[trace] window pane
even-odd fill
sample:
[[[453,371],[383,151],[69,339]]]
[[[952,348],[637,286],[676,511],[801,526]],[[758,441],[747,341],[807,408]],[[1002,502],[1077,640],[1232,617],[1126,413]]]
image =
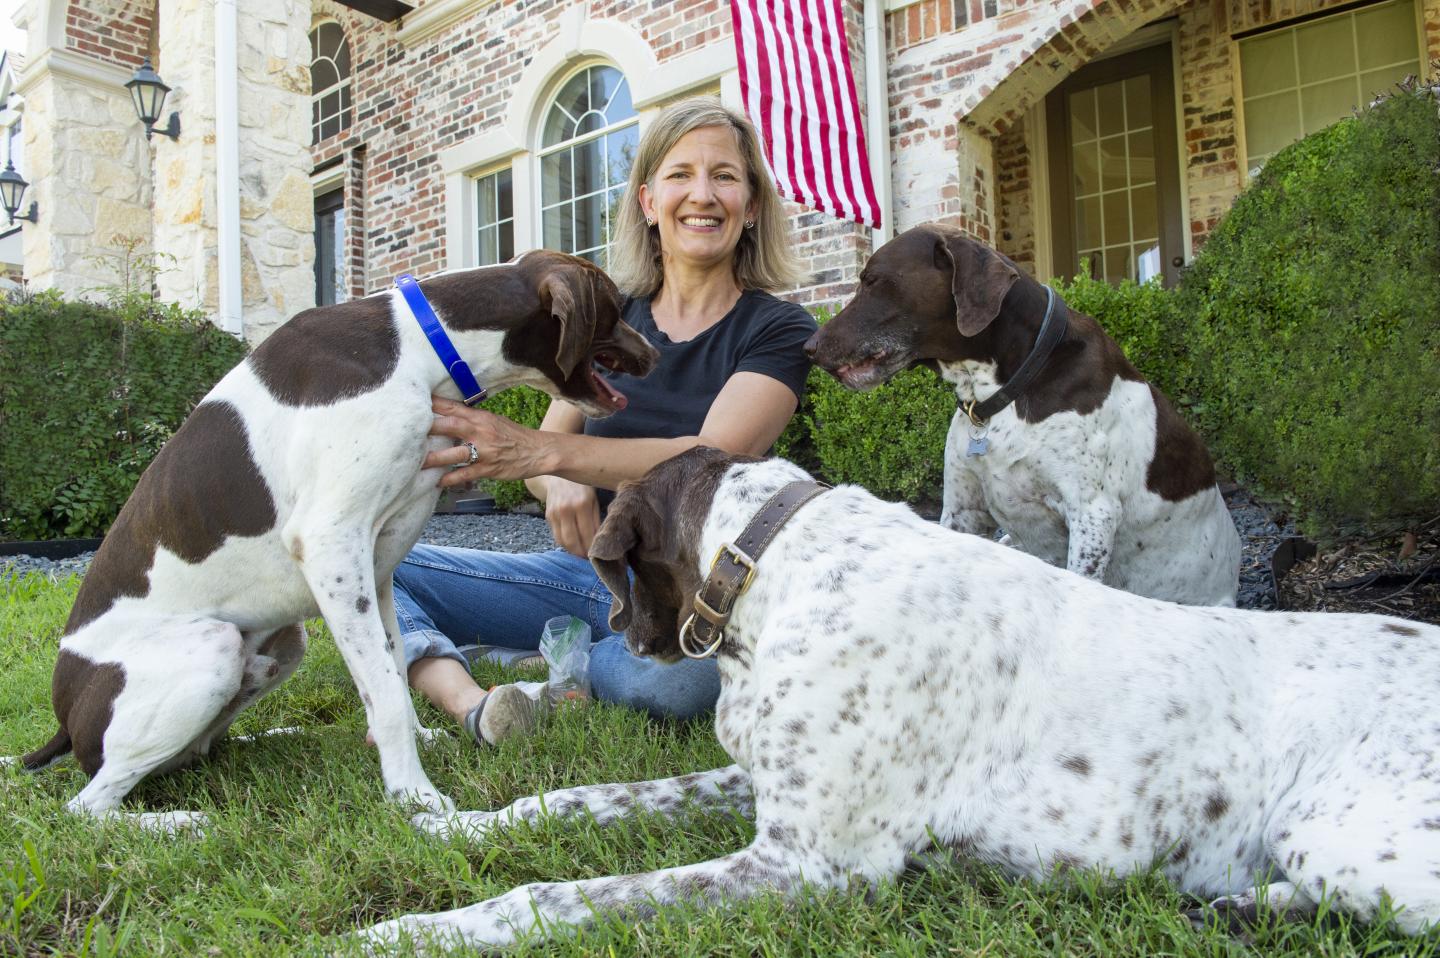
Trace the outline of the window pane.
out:
[[[1360,88],[1361,102],[1368,103],[1378,94],[1383,92],[1409,75],[1418,73],[1418,60],[1413,60],[1409,63],[1388,67],[1362,74],[1360,78]]]
[[[1072,164],[1074,175],[1074,190],[1077,197],[1098,193],[1100,188],[1100,164],[1098,143],[1093,141],[1075,145],[1072,149]]]
[[[553,146],[572,138],[575,119],[557,107],[552,109],[547,118],[546,125],[542,137],[542,147]]]
[[[1100,180],[1103,191],[1124,187],[1128,183],[1126,164],[1126,139],[1123,135],[1100,139]]]
[[[1129,261],[1130,256],[1128,247],[1108,248],[1104,253],[1104,277],[1107,282],[1116,283],[1131,276]]]
[[[1247,151],[1250,156],[1269,154],[1300,137],[1298,92],[1288,92],[1245,102],[1245,129],[1247,140]]]
[[[1356,71],[1355,48],[1352,22],[1350,17],[1340,16],[1295,28],[1299,53],[1299,80],[1303,84],[1346,75],[1353,75]]]
[[[313,62],[311,66],[312,93],[320,93],[336,85],[339,81],[339,76],[333,64],[329,60],[321,59]]]
[[[1100,223],[1100,201],[1098,197],[1078,201],[1076,209],[1077,247],[1083,250],[1100,246],[1102,241]]]
[[[570,79],[561,90],[555,101],[556,106],[565,110],[572,119],[578,120],[589,108],[588,81],[588,71],[583,71]]]
[[[543,213],[543,221],[544,247],[563,252],[573,251],[572,204],[567,203]]]
[[[347,110],[351,107],[350,88],[348,85],[341,88],[339,92],[342,112]]]
[[[611,100],[612,96],[619,87],[623,79],[621,73],[613,68],[601,66],[593,68],[589,71],[588,79],[590,91],[590,98],[589,102],[591,110],[605,111]],[[623,119],[622,115],[611,119]]]
[[[604,216],[606,200],[605,194],[597,194],[579,200],[576,205],[574,248],[581,250],[599,247],[604,244]]]
[[[342,34],[341,42],[333,58],[340,75],[343,78],[349,78],[351,71],[351,65],[349,47],[348,43],[344,42]]]
[[[1137,76],[1124,81],[1124,88],[1128,121],[1128,128],[1132,130],[1153,125],[1151,93],[1151,82],[1149,76]]]
[[[607,117],[611,123],[616,123],[637,115],[632,103],[630,87],[627,79],[621,78],[606,111]]]
[[[574,165],[575,195],[584,195],[603,188],[607,185],[604,181],[603,150],[603,140],[596,139],[573,147]]]
[[[1072,143],[1082,143],[1093,139],[1097,136],[1095,116],[1095,96],[1093,88],[1072,94],[1068,98],[1069,102]]]
[[[479,233],[478,265],[492,265],[500,262],[498,251],[498,231],[496,227],[490,226],[481,229]]]
[[[1355,27],[1357,35],[1360,69],[1366,70],[1402,62],[1417,62],[1418,51],[1414,8],[1408,3],[1383,5],[1355,12]]]
[[[497,202],[496,191],[498,177],[493,175],[480,178],[477,182],[477,222],[482,228],[487,228],[499,221],[496,214]]]
[[[571,169],[571,150],[563,150],[546,156],[542,160],[542,205],[547,207],[574,196]]]
[[[1136,184],[1154,182],[1156,178],[1156,158],[1153,128],[1130,134],[1128,139],[1129,161],[1129,181],[1132,185]]]
[[[499,241],[499,262],[509,262],[514,256],[514,236],[513,221],[507,220],[498,227]]]
[[[638,124],[632,124],[622,129],[614,132],[606,136],[606,160],[607,168],[605,178],[607,185],[621,185],[626,184],[638,144]]]
[[[1104,224],[1104,241],[1106,245],[1129,242],[1131,237],[1129,215],[1128,191],[1122,191],[1106,194],[1102,197]]]
[[[1297,80],[1294,52],[1294,38],[1289,30],[1276,34],[1245,40],[1240,45],[1241,70],[1245,97],[1255,97],[1296,86]]]
[[[340,110],[339,92],[335,91],[324,96],[321,100],[321,108],[322,116],[326,118],[337,116]]]
[[[506,169],[494,175],[497,185],[496,189],[498,205],[498,217],[503,220],[511,219],[513,214],[512,170]]]
[[[1358,89],[1356,78],[1349,76],[1336,80],[1301,89],[1302,130],[1306,134],[1312,133],[1348,115],[1358,103]]]
[[[1137,239],[1152,239],[1158,237],[1160,230],[1160,224],[1156,196],[1156,189],[1153,185],[1135,188],[1131,193],[1133,224]]]
[[[328,22],[320,25],[317,31],[318,35],[318,46],[322,55],[332,57],[343,43],[343,33],[338,24],[332,22]]]
[[[1095,88],[1098,116],[1099,132],[1101,136],[1113,135],[1124,131],[1125,125],[1123,85],[1119,82],[1113,82]]]

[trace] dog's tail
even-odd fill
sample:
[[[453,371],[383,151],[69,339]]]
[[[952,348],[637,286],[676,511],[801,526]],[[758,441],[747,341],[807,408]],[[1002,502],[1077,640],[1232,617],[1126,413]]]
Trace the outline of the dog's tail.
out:
[[[59,762],[71,752],[72,746],[70,735],[62,726],[47,744],[36,750],[19,758],[19,763],[26,772],[38,772]]]

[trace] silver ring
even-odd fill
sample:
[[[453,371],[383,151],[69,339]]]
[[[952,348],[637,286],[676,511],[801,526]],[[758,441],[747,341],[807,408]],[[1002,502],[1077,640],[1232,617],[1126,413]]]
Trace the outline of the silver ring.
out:
[[[479,453],[477,447],[472,443],[467,441],[461,444],[468,448],[468,461],[464,464],[467,466],[473,465],[479,460]]]

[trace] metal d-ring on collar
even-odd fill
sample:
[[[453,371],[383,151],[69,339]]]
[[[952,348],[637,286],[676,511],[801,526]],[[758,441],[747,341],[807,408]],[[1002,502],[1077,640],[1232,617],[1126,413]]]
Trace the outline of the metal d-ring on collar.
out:
[[[465,405],[473,406],[487,398],[487,390],[479,384],[472,372],[453,345],[415,278],[408,274],[401,274],[395,282],[429,342],[459,390]]]
[[[1068,330],[1067,309],[1052,287],[1046,286],[1048,300],[1044,320],[1032,350],[1008,381],[983,402],[970,401],[962,408],[974,426],[983,427],[988,420],[1023,395],[1025,389],[1045,365],[1055,347],[1063,338]],[[1058,302],[1062,309],[1055,309]]]
[[[715,654],[721,645],[734,603],[751,586],[757,571],[757,561],[781,527],[802,505],[831,488],[826,484],[806,479],[789,483],[778,491],[764,504],[734,543],[727,542],[722,545],[713,559],[706,579],[693,598],[693,610],[680,629],[679,642],[682,653],[693,659],[705,659]]]

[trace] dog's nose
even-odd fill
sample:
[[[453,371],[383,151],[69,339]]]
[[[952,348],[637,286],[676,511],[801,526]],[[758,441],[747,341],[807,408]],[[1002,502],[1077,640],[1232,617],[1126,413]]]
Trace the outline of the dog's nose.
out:
[[[808,338],[803,347],[805,355],[813,362],[819,347],[819,339],[822,331],[818,330]]]

